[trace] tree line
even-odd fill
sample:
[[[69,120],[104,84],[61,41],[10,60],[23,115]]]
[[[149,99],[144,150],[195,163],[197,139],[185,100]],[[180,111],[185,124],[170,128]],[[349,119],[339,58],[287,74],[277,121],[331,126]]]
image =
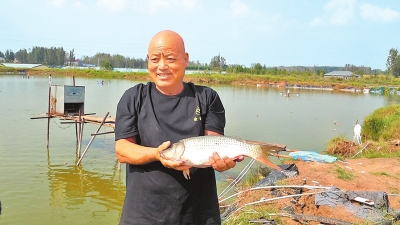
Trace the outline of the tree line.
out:
[[[98,53],[93,56],[84,56],[79,59],[75,57],[74,49],[67,52],[61,47],[53,47],[49,48],[36,46],[28,50],[22,49],[14,53],[11,49],[7,49],[4,53],[0,51],[0,58],[7,62],[12,62],[38,64],[42,64],[51,67],[57,67],[77,65],[76,61],[80,61],[79,65],[88,66],[97,66],[105,69],[122,68],[132,68],[147,69],[147,59],[125,57],[118,54],[113,55],[106,53]],[[206,73],[214,71],[238,74],[242,73],[257,74],[261,75],[266,74],[281,74],[285,75],[296,74],[314,74],[322,76],[324,74],[335,70],[350,71],[358,75],[369,74],[378,74],[384,72],[380,70],[372,70],[371,67],[362,66],[358,66],[351,64],[347,64],[342,67],[326,66],[310,66],[268,67],[259,63],[254,63],[249,67],[238,64],[227,64],[226,58],[219,54],[212,57],[209,63],[201,63],[198,61],[189,61],[187,70],[197,70]],[[386,63],[387,69],[387,73],[396,77],[400,77],[400,59],[398,50],[391,47]]]
[[[396,77],[400,77],[400,56],[398,50],[395,48],[391,48],[389,52],[389,55],[387,59],[386,65],[388,70],[388,74],[391,74]]]

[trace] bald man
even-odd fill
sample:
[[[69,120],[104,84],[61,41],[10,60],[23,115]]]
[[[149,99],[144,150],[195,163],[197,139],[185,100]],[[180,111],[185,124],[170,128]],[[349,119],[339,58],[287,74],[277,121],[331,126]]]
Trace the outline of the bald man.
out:
[[[116,153],[119,162],[127,164],[126,175],[126,195],[119,224],[221,224],[214,170],[221,172],[234,167],[236,162],[227,157],[221,157],[215,153],[210,159],[211,168],[191,168],[182,165],[184,162],[166,160],[160,157],[160,152],[181,139],[195,136],[212,135],[223,135],[225,124],[225,111],[222,103],[217,93],[210,88],[183,82],[185,71],[189,61],[189,56],[186,52],[182,37],[174,31],[166,30],[158,33],[151,39],[148,49],[148,71],[152,82],[136,85],[125,92],[121,98],[117,107],[115,127]],[[190,169],[190,179],[186,179],[181,172],[186,169]]]

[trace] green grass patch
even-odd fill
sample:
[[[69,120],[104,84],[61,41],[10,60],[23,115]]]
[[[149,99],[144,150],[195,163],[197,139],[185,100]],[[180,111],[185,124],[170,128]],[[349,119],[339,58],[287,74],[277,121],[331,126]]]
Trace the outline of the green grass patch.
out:
[[[278,213],[278,210],[269,205],[263,204],[264,205],[257,206],[245,207],[228,220],[223,222],[222,224],[225,225],[252,225],[256,223],[252,223],[249,221],[260,219],[272,219],[278,224],[282,224],[280,219],[278,218],[280,217],[271,217],[270,214],[274,214]]]
[[[335,170],[336,173],[338,178],[344,180],[352,180],[354,178],[354,174],[340,167],[337,167]]]
[[[394,177],[394,176],[387,172],[372,172],[370,173],[377,176],[381,176]]]
[[[367,139],[370,139],[376,141],[400,139],[400,105],[396,104],[397,105],[391,105],[376,110],[370,115],[365,118],[363,127],[362,136]]]

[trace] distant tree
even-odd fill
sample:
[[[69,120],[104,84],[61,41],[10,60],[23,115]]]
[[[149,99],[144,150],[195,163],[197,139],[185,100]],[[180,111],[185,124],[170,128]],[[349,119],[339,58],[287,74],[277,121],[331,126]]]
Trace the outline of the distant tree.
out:
[[[218,67],[222,69],[223,68],[226,66],[226,59],[224,57],[220,56],[220,52],[218,55],[219,56],[215,56],[211,59],[210,66],[212,68]]]
[[[234,65],[230,65],[231,69],[232,67],[232,72],[235,73],[244,73],[245,71],[245,67],[241,65],[235,64]]]
[[[75,57],[74,50],[73,48],[72,51],[71,49],[68,57],[69,64],[74,61],[75,61]]]
[[[113,68],[113,67],[110,61],[103,61],[101,65],[101,68],[103,68],[107,70],[112,70]]]
[[[19,51],[15,53],[15,57],[19,60],[20,63],[28,63],[28,53],[26,49],[23,49],[19,50]]]
[[[400,57],[397,57],[396,61],[393,63],[392,68],[392,72],[393,76],[398,77],[400,77]]]
[[[317,72],[318,76],[319,76],[323,77],[326,72],[322,69],[318,69]]]
[[[389,52],[389,53],[386,64],[388,72],[388,74],[392,74],[393,72],[394,66],[399,57],[398,50],[394,48],[391,48]]]
[[[7,49],[5,53],[5,57],[6,61],[11,62],[14,60],[15,56],[13,51],[8,49]]]
[[[255,63],[251,64],[251,73],[254,74],[264,74],[266,73],[266,69],[265,65],[263,66],[259,63]]]
[[[0,57],[4,57],[4,52],[3,54],[0,50]]]

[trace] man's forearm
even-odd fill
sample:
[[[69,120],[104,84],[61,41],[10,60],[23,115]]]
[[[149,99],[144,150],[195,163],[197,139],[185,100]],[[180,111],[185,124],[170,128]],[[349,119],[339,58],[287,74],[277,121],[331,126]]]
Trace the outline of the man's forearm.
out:
[[[134,138],[130,138],[128,139],[121,139],[117,141],[115,146],[116,154],[118,161],[122,163],[126,163],[136,165],[141,165],[156,161],[158,161],[157,154],[157,148],[154,148],[146,147],[136,144],[136,142]]]

